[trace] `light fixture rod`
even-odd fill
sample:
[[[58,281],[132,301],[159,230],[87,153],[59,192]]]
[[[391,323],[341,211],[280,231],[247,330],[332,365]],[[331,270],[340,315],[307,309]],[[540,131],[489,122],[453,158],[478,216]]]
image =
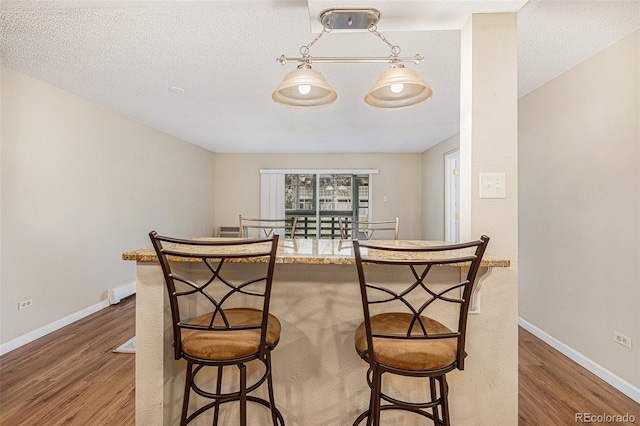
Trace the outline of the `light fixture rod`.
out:
[[[284,65],[288,62],[313,63],[387,63],[410,62],[417,64],[422,61],[424,61],[424,57],[419,54],[413,57],[397,57],[393,56],[383,57],[310,57],[312,56],[304,57],[287,57],[283,55],[275,60],[283,65]]]

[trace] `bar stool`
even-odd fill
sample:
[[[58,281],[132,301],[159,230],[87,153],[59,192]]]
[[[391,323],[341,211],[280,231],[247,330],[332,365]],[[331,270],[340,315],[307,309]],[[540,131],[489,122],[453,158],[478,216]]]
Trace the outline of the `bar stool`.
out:
[[[367,381],[371,390],[369,409],[362,413],[354,422],[355,426],[367,418],[367,425],[379,426],[381,410],[403,410],[432,419],[434,425],[450,425],[446,374],[455,369],[464,370],[466,325],[471,293],[479,266],[489,240],[485,235],[480,240],[466,243],[435,246],[402,245],[391,242],[379,243],[354,240],[353,245],[360,286],[364,320],[355,331],[355,348],[361,358],[368,363]],[[419,403],[402,401],[382,392],[382,378],[385,373],[403,376],[429,378],[430,393],[428,401]],[[426,278],[435,265],[468,266],[465,281],[449,284],[435,283]],[[369,281],[376,275],[375,264],[393,268],[394,277],[406,272],[407,284],[403,289]],[[455,316],[457,325],[451,329],[426,313],[435,302],[444,304],[445,309],[456,308]],[[382,400],[390,403],[382,406]]]
[[[180,424],[184,426],[208,410],[213,409],[213,426],[218,424],[221,405],[234,401],[240,401],[240,425],[246,425],[246,411],[247,401],[257,403],[269,408],[274,426],[285,426],[283,416],[275,406],[272,379],[271,352],[279,342],[281,324],[275,316],[268,313],[278,239],[278,235],[261,239],[240,239],[228,241],[195,239],[188,240],[162,236],[153,231],[149,234],[162,268],[168,293],[173,323],[173,345],[175,360],[183,358],[187,363],[184,393]],[[190,279],[180,275],[179,265],[171,261],[179,258],[192,262],[203,262],[203,277]],[[222,392],[224,367],[235,366],[239,369],[239,384],[237,390]],[[264,372],[258,380],[247,387],[247,363],[252,361],[262,362]],[[196,381],[198,373],[216,367],[216,388],[214,392],[201,385],[206,381],[205,373]],[[228,268],[223,268],[228,262],[251,262],[251,268],[240,277]],[[212,401],[188,414],[191,391]],[[268,386],[269,401],[248,394],[266,382]],[[251,307],[250,299],[256,301]]]

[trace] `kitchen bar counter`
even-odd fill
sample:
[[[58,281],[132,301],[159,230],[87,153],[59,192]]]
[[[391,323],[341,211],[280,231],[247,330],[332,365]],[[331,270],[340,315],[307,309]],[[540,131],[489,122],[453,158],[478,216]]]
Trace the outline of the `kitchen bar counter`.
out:
[[[368,404],[368,388],[365,377],[367,365],[356,355],[352,337],[363,316],[351,242],[334,240],[283,240],[279,244],[270,311],[280,319],[282,326],[281,341],[273,353],[274,383],[276,402],[288,426],[348,426]],[[511,273],[509,260],[486,255],[480,270],[472,310],[479,314],[479,289],[482,288],[482,314],[469,317],[467,340],[468,355],[465,371],[454,371],[448,375],[452,423],[466,426],[508,423],[517,407],[517,289],[499,283],[509,281],[500,279],[493,286],[487,278],[493,269],[493,275]],[[137,262],[136,337],[136,423],[147,425],[174,425],[179,417],[183,390],[185,362],[173,360],[171,322],[163,276],[153,250],[149,248],[123,253],[123,259]],[[399,396],[414,397],[425,390],[425,383],[414,379],[396,380],[385,376],[385,384]],[[249,425],[268,425],[268,411],[261,406],[249,405]],[[386,424],[418,425],[423,419],[386,411]],[[437,276],[444,281],[459,280],[462,266],[438,267]],[[203,264],[184,262],[181,273],[190,276],[198,276],[204,269]],[[237,424],[237,407],[231,406],[220,419],[223,424]],[[438,245],[443,243],[420,241],[389,241],[384,244]],[[393,283],[400,280],[381,267],[378,279]],[[240,271],[250,265],[236,263],[225,266]]]
[[[276,262],[282,264],[312,264],[317,265],[324,264],[355,265],[352,242],[345,239],[345,241],[326,239],[282,239],[279,243]],[[121,259],[142,262],[157,262],[157,257],[152,247],[124,253]],[[447,243],[438,241],[406,240],[399,241],[393,240],[376,240],[376,244],[388,246],[406,245],[419,247],[424,246],[442,245]],[[486,254],[480,267],[510,267],[510,260],[495,258]],[[199,238],[203,240],[224,240],[221,238]],[[363,255],[367,250],[363,249]]]

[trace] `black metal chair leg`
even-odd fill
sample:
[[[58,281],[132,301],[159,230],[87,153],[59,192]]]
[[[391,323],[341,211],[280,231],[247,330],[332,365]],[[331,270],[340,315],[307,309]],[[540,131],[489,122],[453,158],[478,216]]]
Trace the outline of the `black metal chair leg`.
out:
[[[435,402],[437,397],[436,390],[436,382],[435,378],[431,377],[430,376],[429,381],[431,400]],[[437,405],[432,408],[432,412],[434,424],[434,426],[440,426],[441,424],[438,412],[438,407]]]
[[[367,421],[366,426],[372,426],[373,422],[374,402],[375,394],[373,388],[370,391],[370,401],[369,408],[367,416]]]
[[[374,396],[373,384],[370,387],[370,392],[369,405],[368,410],[362,413],[357,417],[352,426],[358,426],[366,417],[366,426],[371,426],[373,421],[373,415],[372,417],[373,410],[373,406]],[[367,383],[369,380],[369,375],[372,371],[370,367],[366,373],[366,377]]]
[[[372,426],[380,426],[381,399],[381,374],[378,369],[374,369],[373,374],[373,386],[375,394],[373,402],[374,406],[373,407],[372,413],[369,414],[373,416]]]
[[[267,350],[266,357],[266,367],[268,370],[267,382],[269,399],[270,404],[270,408],[272,420],[274,426],[278,426],[276,411],[275,401],[273,387],[271,364],[270,352]]]
[[[221,390],[223,373],[223,366],[219,366],[217,371],[217,375],[216,394],[219,395],[221,394]],[[219,397],[216,401],[216,404],[214,408],[213,426],[217,426],[218,424],[219,412],[220,406],[220,402]]]
[[[246,387],[246,366],[243,364],[239,364],[238,367],[240,371],[240,426],[246,426],[246,404],[247,400]]]
[[[188,409],[190,393],[191,385],[193,377],[193,371],[192,373],[193,366],[191,363],[187,363],[186,372],[184,393],[183,398],[183,402],[180,422],[181,426],[185,426],[187,424],[186,422]]]
[[[448,400],[448,385],[446,379],[446,375],[442,375],[440,378],[440,396],[442,404],[442,422],[443,426],[450,426],[450,422]]]

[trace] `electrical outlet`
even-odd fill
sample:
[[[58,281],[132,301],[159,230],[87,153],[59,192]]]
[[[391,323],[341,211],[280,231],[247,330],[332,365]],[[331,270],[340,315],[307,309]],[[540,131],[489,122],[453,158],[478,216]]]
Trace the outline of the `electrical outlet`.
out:
[[[18,306],[18,310],[22,310],[30,307],[33,306],[33,299],[29,299],[19,302]]]
[[[628,337],[623,335],[620,333],[616,331],[614,331],[614,341],[630,349],[632,348],[632,339]]]

